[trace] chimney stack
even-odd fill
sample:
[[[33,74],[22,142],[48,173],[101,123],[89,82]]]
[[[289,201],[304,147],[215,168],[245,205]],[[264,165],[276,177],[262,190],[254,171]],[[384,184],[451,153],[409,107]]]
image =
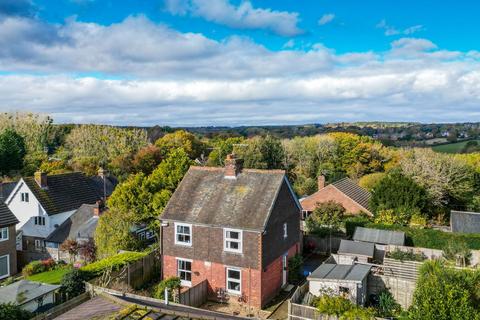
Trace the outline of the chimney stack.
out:
[[[325,187],[325,176],[323,175],[319,175],[321,176],[318,176],[317,180],[318,186],[318,190],[319,190]]]
[[[93,211],[94,216],[100,216],[104,210],[104,206],[103,202],[104,201],[98,200],[94,206]]]
[[[225,160],[225,169],[224,174],[225,178],[230,179],[236,179],[237,174],[241,171],[242,162],[241,160],[236,158],[235,154],[231,153],[233,154],[228,154]]]
[[[48,188],[47,179],[47,173],[44,172],[39,170],[40,171],[36,171],[34,175],[34,178],[36,182],[40,187],[40,188],[44,189]]]

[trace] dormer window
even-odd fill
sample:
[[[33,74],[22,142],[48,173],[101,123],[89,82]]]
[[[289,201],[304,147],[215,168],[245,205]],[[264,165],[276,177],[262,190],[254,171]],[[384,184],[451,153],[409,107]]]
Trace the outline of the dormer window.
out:
[[[224,250],[229,252],[242,253],[242,230],[232,229],[224,229]]]
[[[24,202],[29,202],[29,193],[25,192],[24,192],[20,194],[21,196],[21,201]]]
[[[44,226],[45,224],[45,217],[36,216],[35,218],[34,216],[34,224],[36,225],[40,225]]]
[[[175,229],[175,244],[180,245],[192,246],[192,225],[188,224],[178,223],[174,223]]]

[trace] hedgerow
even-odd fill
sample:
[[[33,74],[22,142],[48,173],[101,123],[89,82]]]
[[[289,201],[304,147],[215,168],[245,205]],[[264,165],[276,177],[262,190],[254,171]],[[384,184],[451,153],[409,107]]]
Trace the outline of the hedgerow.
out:
[[[136,261],[148,255],[148,252],[123,252],[98,261],[87,265],[79,269],[87,274],[90,278],[98,275],[104,271],[108,269],[117,270],[131,262]]]

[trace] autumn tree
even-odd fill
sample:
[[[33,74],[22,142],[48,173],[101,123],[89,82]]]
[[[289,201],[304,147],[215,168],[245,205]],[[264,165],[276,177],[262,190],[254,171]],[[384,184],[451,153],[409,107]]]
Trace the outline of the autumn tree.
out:
[[[162,159],[161,149],[154,145],[148,145],[148,146],[141,148],[135,155],[132,162],[132,166],[136,172],[141,172],[147,175],[151,173],[160,163]]]
[[[169,133],[164,136],[156,141],[155,144],[160,150],[162,156],[164,157],[172,151],[172,150],[180,148],[184,150],[186,154],[191,158],[189,159],[195,159],[201,155],[204,150],[205,146],[195,135],[184,130],[179,130],[172,133]]]
[[[234,148],[234,152],[239,155],[238,157],[243,159],[245,168],[266,169],[281,169],[284,165],[285,156],[283,147],[280,140],[272,136],[268,135],[264,137],[255,137],[246,141],[246,145],[237,146]]]
[[[70,258],[70,262],[73,263],[76,259],[77,256],[79,252],[80,247],[78,242],[74,240],[70,239],[66,239],[60,246],[60,250],[68,252]]]

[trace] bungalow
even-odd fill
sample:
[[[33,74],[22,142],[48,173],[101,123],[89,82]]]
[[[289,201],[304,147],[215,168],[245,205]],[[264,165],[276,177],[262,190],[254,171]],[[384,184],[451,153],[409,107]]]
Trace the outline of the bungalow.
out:
[[[40,312],[48,309],[56,303],[57,299],[56,291],[57,293],[60,289],[60,285],[53,285],[36,282],[25,280],[21,280],[0,288],[0,303],[13,303],[18,305],[23,309],[32,312]]]
[[[264,170],[242,169],[240,160],[236,159],[234,155],[228,155],[224,168],[204,167],[191,167],[172,196],[161,217],[162,223],[163,255],[164,277],[179,276],[183,286],[194,286],[203,281],[208,281],[209,292],[211,297],[232,302],[238,300],[260,309],[279,292],[281,288],[288,284],[288,260],[300,251],[300,205],[283,170]]]
[[[345,178],[325,186],[325,176],[318,176],[318,191],[309,196],[302,199],[300,201],[302,208],[302,216],[304,220],[313,212],[318,203],[322,203],[332,201],[339,203],[345,208],[347,214],[353,215],[361,213],[372,215],[369,205],[369,201],[371,194],[366,190],[362,188],[349,178]]]

